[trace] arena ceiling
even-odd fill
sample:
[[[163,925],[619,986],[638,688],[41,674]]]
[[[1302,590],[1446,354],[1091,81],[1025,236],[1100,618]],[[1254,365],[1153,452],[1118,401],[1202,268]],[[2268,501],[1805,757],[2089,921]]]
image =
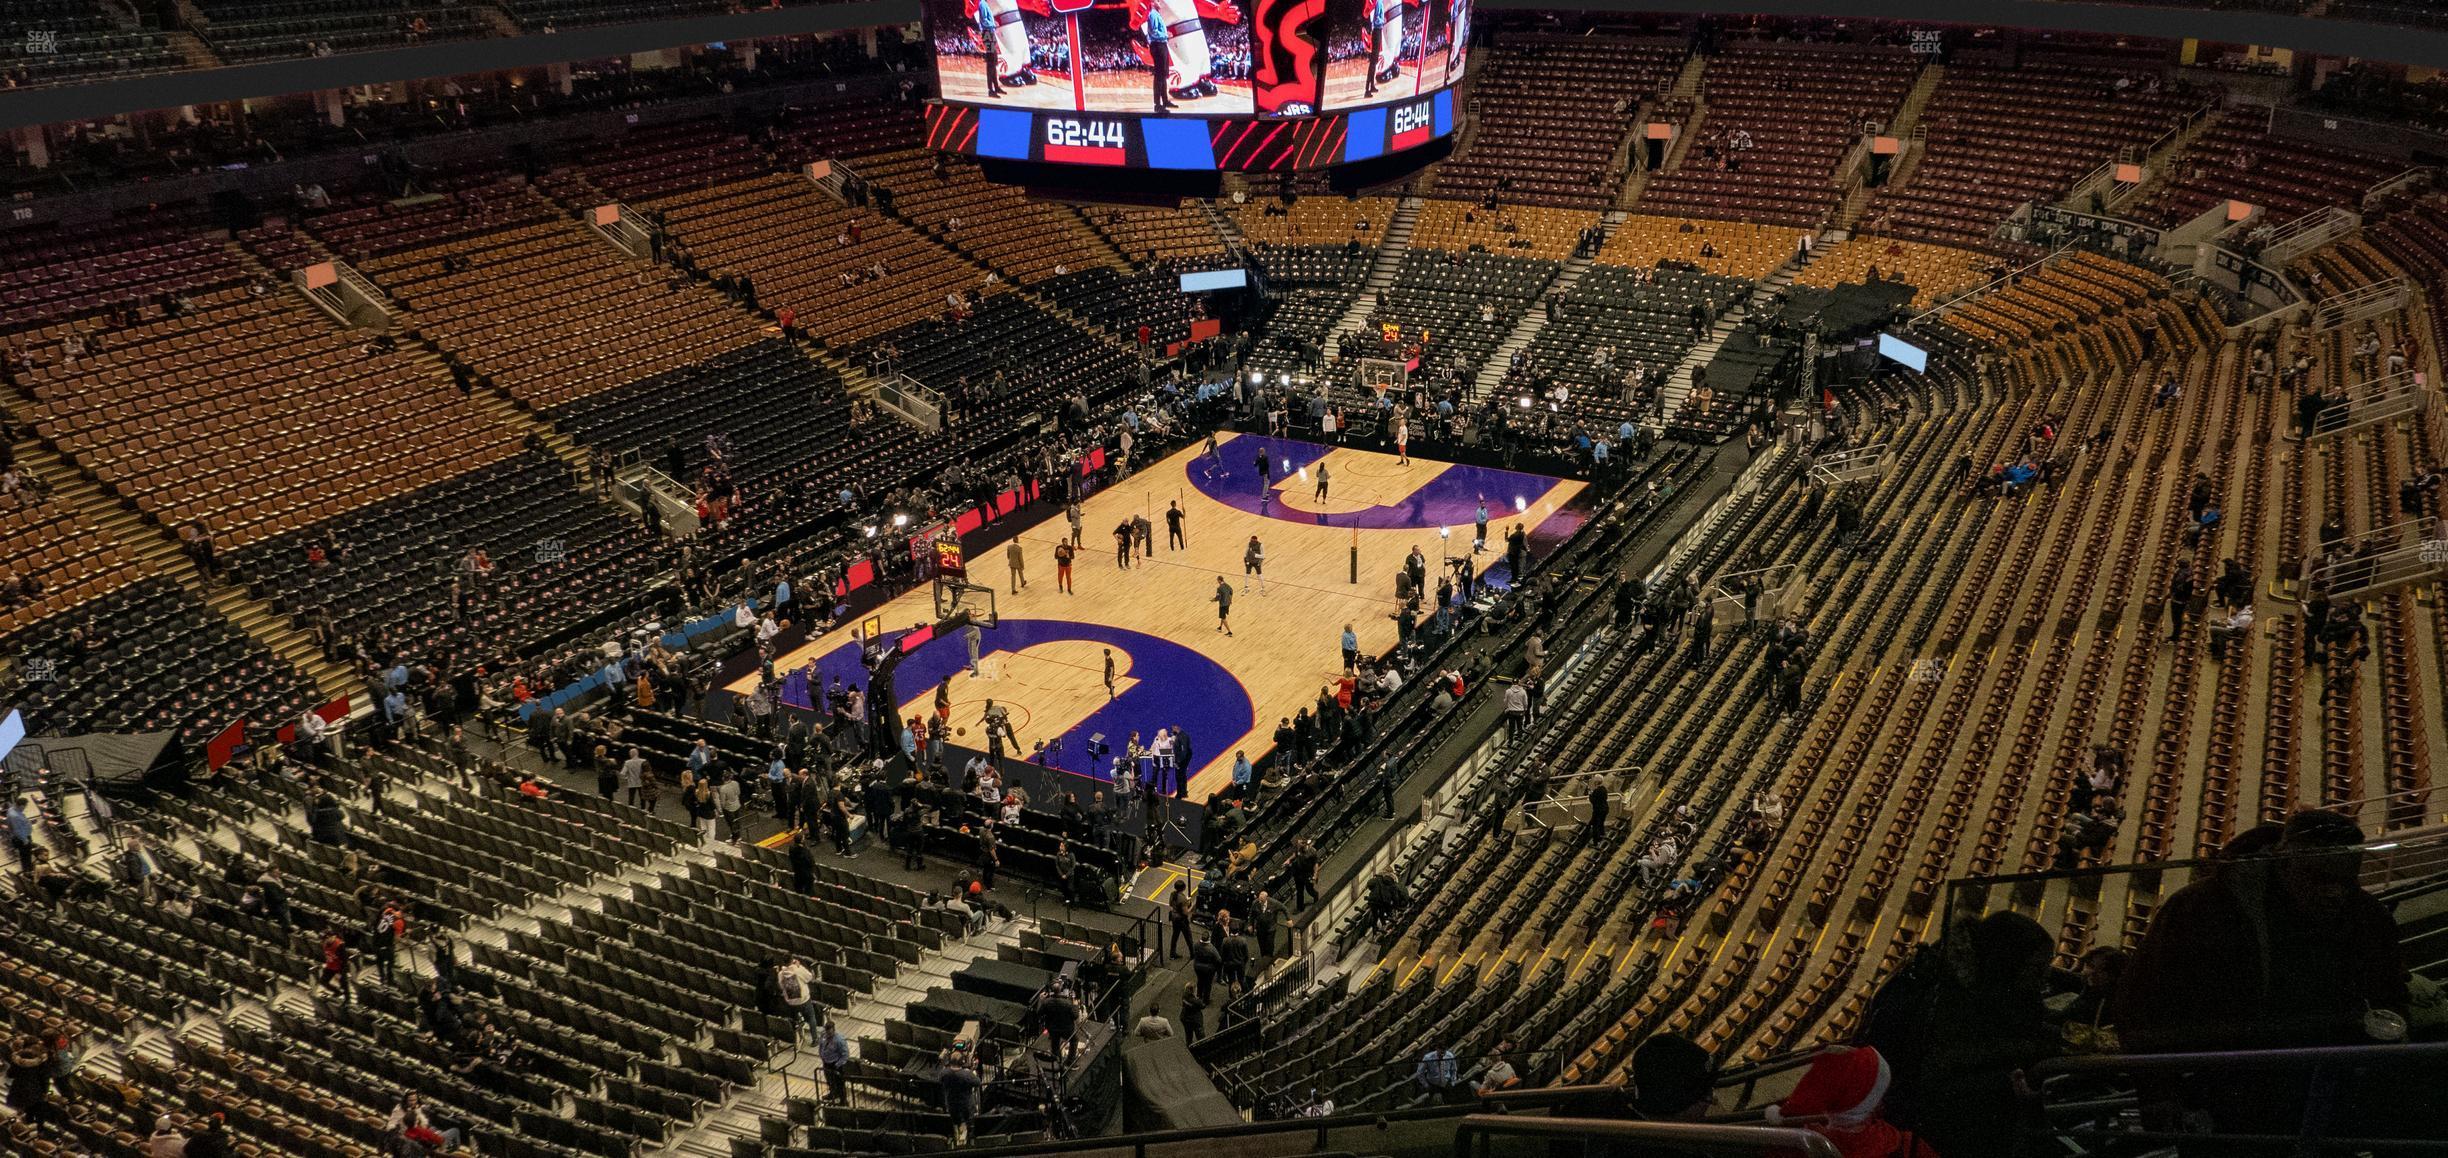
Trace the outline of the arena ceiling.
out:
[[[9,128],[356,85],[605,59],[681,45],[827,32],[915,22],[919,0],[852,0],[731,15],[581,28],[553,34],[438,43],[383,51],[312,57],[0,93],[0,127]],[[1483,9],[1845,17],[1875,20],[2095,32],[2172,41],[2193,38],[2448,69],[2448,31],[2271,13],[2051,0],[1573,0],[1479,0]]]

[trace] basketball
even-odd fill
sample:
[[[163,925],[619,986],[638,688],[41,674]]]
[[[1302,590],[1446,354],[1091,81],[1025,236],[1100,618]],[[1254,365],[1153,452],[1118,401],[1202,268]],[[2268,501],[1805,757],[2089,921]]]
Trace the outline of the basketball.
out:
[[[956,728],[954,733],[956,737],[965,737],[966,733],[966,728]]]

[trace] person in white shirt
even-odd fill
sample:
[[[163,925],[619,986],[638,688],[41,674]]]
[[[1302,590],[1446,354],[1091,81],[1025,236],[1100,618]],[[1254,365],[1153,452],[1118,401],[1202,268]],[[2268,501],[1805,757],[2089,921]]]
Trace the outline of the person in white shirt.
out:
[[[2228,641],[2250,634],[2254,621],[2254,607],[2249,603],[2245,603],[2224,619],[2211,623],[2209,631],[2209,647],[2212,660],[2223,660]]]
[[[812,983],[813,974],[801,960],[794,956],[776,969],[775,975],[778,994],[789,1015],[805,1022],[811,1041],[822,1040],[821,1006],[814,1000]]]
[[[155,1129],[148,1139],[147,1158],[184,1158],[186,1147],[185,1135],[171,1115],[166,1114],[158,1116]]]

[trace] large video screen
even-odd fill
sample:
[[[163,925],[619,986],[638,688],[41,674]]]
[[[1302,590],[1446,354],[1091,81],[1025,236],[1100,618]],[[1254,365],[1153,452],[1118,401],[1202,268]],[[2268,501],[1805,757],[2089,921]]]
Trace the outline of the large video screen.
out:
[[[1330,111],[1412,100],[1461,81],[1467,61],[1471,0],[1327,0],[1322,109]]]
[[[994,108],[1184,116],[1253,116],[1252,21],[1246,0],[922,0],[927,32],[934,46],[942,100]]]

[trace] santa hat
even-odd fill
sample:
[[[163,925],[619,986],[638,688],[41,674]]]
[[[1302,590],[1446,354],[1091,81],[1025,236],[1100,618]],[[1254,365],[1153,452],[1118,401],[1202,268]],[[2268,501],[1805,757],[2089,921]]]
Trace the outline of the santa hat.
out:
[[[1794,1090],[1782,1102],[1769,1106],[1764,1113],[1769,1124],[1780,1124],[1791,1118],[1825,1117],[1830,1125],[1842,1128],[1858,1127],[1876,1118],[1890,1082],[1890,1069],[1874,1048],[1831,1049],[1815,1058]]]

